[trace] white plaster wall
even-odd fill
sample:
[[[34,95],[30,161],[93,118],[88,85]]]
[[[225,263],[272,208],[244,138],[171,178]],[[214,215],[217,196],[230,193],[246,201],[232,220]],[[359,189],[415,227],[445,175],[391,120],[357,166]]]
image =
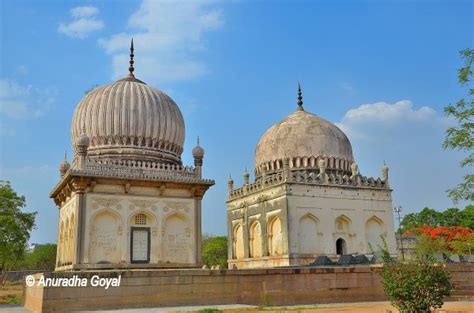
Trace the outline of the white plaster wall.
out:
[[[150,238],[151,242],[150,263],[168,262],[195,263],[196,249],[195,210],[194,199],[190,198],[164,197],[158,195],[149,188],[134,187],[133,194],[125,194],[121,186],[96,185],[93,192],[86,192],[84,263],[90,263],[92,254],[100,255],[103,251],[94,251],[94,249],[116,249],[118,253],[112,253],[113,257],[110,261],[114,263],[130,263],[130,228],[134,216],[139,213],[147,215],[147,223],[146,227],[150,227]],[[92,245],[92,228],[95,217],[106,212],[117,219],[116,225],[108,225],[102,237],[103,243],[100,248]],[[167,240],[173,236],[176,249],[169,249],[171,245],[166,245]],[[177,228],[179,220],[185,221],[185,227]],[[166,221],[171,221],[168,228],[166,228]],[[174,250],[177,255],[172,255]],[[169,238],[163,238],[166,234]],[[164,251],[169,252],[165,256]],[[179,235],[180,232],[185,234]]]
[[[394,233],[391,192],[387,190],[382,190],[354,188],[344,188],[306,185],[293,185],[290,188],[292,195],[288,196],[289,213],[289,249],[291,254],[299,254],[299,237],[308,240],[307,236],[300,234],[300,219],[306,215],[314,216],[318,221],[318,236],[313,240],[317,240],[321,250],[319,254],[336,255],[336,240],[340,237],[346,241],[347,253],[356,253],[365,254],[370,252],[366,239],[366,222],[374,216],[383,222],[384,235],[390,252],[396,255],[396,245]],[[349,222],[349,230],[338,230],[336,226],[336,219],[341,216]]]

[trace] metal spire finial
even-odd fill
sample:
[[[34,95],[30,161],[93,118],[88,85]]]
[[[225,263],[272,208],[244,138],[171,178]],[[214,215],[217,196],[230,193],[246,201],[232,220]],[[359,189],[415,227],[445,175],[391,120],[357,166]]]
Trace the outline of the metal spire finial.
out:
[[[298,82],[298,99],[297,103],[298,107],[297,110],[300,111],[304,111],[303,107],[303,103],[302,99],[303,99],[302,95],[301,86],[300,82]]]
[[[200,144],[200,140],[198,135],[197,137],[197,146],[201,145]]]
[[[130,58],[129,65],[130,63],[129,70],[129,77],[135,78],[134,77],[134,47],[133,38],[131,39],[130,52]]]
[[[64,160],[67,161],[67,150],[64,150]]]

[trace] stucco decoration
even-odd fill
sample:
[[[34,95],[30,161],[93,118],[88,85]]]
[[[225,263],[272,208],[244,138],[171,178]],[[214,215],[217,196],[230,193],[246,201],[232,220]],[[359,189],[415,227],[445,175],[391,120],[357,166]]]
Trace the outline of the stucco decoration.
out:
[[[93,263],[118,263],[120,260],[120,244],[116,239],[121,236],[119,234],[119,229],[121,225],[120,217],[109,210],[104,210],[95,215],[92,220],[90,252],[90,261]]]
[[[165,262],[180,263],[186,263],[190,262],[189,257],[188,247],[191,240],[190,230],[188,224],[186,217],[181,214],[172,214],[165,219],[164,226],[164,253],[163,253]]]

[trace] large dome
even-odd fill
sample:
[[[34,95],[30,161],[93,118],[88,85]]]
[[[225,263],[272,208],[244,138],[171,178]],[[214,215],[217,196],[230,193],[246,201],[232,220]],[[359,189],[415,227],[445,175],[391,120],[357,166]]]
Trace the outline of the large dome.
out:
[[[301,98],[299,101],[299,106],[297,111],[289,115],[268,129],[261,138],[256,147],[255,154],[255,171],[258,176],[262,169],[269,170],[281,167],[284,159],[289,159],[291,167],[318,167],[317,159],[326,159],[328,169],[339,170],[349,173],[351,164],[354,163],[351,144],[348,138],[337,126],[322,118],[303,110]]]
[[[167,95],[161,91],[146,84],[134,77],[134,49],[132,40],[130,50],[130,60],[129,73],[127,77],[111,84],[99,87],[86,94],[77,106],[73,116],[71,131],[72,143],[75,150],[84,145],[82,141],[86,140],[87,154],[93,158],[115,159],[138,161],[153,161],[165,163],[181,164],[181,154],[183,150],[185,131],[184,121],[181,113],[175,102]]]
[[[73,147],[84,130],[91,142],[87,152],[90,157],[116,158],[146,160],[170,163],[181,163],[181,155],[183,151],[184,137],[184,122],[182,114],[175,102],[167,95],[161,91],[148,85],[133,77],[129,77],[95,89],[87,94],[79,103],[73,117],[71,129]]]
[[[88,93],[79,103],[74,113],[71,130],[73,147],[76,146],[77,141],[84,131],[91,141],[88,150],[88,156],[95,157],[147,160],[170,163],[181,163],[181,154],[183,150],[185,127],[183,117],[176,103],[167,95],[161,91],[146,84],[132,76],[110,84],[99,87]]]

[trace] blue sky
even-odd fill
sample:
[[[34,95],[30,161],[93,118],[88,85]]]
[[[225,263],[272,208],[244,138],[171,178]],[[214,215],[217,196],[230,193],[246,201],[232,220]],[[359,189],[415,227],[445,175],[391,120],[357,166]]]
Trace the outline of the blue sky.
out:
[[[55,242],[58,212],[48,193],[58,181],[58,166],[66,149],[71,157],[70,124],[74,108],[86,91],[96,85],[108,83],[127,74],[127,50],[130,37],[135,37],[136,76],[170,95],[181,108],[186,121],[185,164],[192,164],[191,150],[198,134],[205,149],[204,176],[215,179],[216,183],[204,199],[203,230],[208,233],[226,234],[226,180],[231,172],[237,186],[241,184],[244,168],[253,168],[253,155],[256,143],[267,128],[295,110],[297,81],[302,83],[305,109],[336,123],[345,131],[351,140],[356,160],[363,176],[379,176],[384,159],[389,166],[394,205],[402,205],[405,212],[416,212],[427,206],[440,210],[453,206],[444,191],[460,181],[463,171],[457,166],[464,154],[441,150],[444,131],[453,122],[443,117],[443,107],[467,94],[457,83],[457,69],[462,65],[457,51],[473,45],[473,3],[469,1],[201,1],[173,3],[165,1],[0,1],[1,18],[0,33],[0,179],[10,180],[14,188],[27,198],[28,210],[38,210],[37,228],[33,233],[31,242]]]

